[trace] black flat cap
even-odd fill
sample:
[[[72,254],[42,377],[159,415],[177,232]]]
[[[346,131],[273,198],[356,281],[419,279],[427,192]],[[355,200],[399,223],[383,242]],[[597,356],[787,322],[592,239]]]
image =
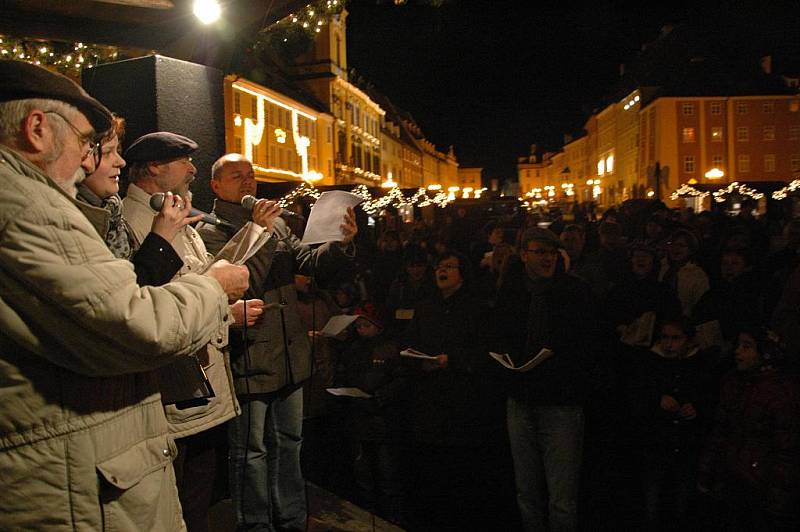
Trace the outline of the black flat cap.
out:
[[[160,161],[165,161],[190,155],[198,149],[198,144],[194,141],[184,136],[169,132],[155,132],[144,135],[133,141],[124,154],[125,160],[129,163]]]
[[[112,122],[111,112],[102,104],[91,96],[79,85],[65,76],[31,64],[20,61],[2,60],[0,64],[0,102],[4,102],[23,99],[36,98],[59,100],[75,106],[84,114],[96,132],[100,134],[110,129]]]

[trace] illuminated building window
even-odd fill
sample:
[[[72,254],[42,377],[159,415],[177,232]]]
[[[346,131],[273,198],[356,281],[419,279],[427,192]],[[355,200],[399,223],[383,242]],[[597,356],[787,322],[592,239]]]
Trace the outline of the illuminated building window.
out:
[[[748,112],[749,108],[748,104],[749,103],[740,101],[741,102],[737,102],[736,107],[737,114],[745,114]]]
[[[251,100],[251,115],[250,115],[253,119],[254,122],[257,121],[258,113],[258,109],[259,99],[256,97],[251,97],[250,102]]]
[[[767,126],[763,126],[762,132],[763,134],[763,140],[767,141],[771,141],[775,140],[775,127],[774,125],[771,125]]]
[[[736,138],[738,142],[748,142],[749,140],[749,131],[748,127],[747,127],[739,126],[741,127],[737,127],[737,133]]]
[[[683,103],[682,106],[682,114],[685,116],[693,116],[694,114],[694,104],[692,103]]]
[[[601,176],[605,174],[605,161],[604,159],[600,159],[597,164],[597,173],[600,177]]]
[[[721,169],[723,165],[723,156],[721,155],[714,155],[712,158],[712,167]]]
[[[721,127],[712,127],[711,130],[711,141],[714,142],[721,142],[723,139],[723,128]]]
[[[775,154],[764,154],[764,173],[770,173],[775,172],[776,158]]]
[[[685,156],[683,164],[684,173],[695,173],[695,156]]]
[[[237,114],[241,114],[241,93],[237,91],[234,91],[234,113]]]
[[[238,137],[234,137],[234,151],[237,153],[243,153],[242,146],[243,146],[242,141],[242,139]]]
[[[722,107],[721,102],[711,102],[710,105],[710,113],[713,115],[720,115],[721,113],[721,109]]]
[[[750,173],[750,159],[749,155],[741,154],[737,158],[737,166],[738,172],[743,173]]]
[[[607,173],[612,173],[614,170],[614,155],[612,154],[606,158],[606,162],[605,167]]]
[[[789,127],[789,140],[800,140],[800,125],[794,125]]]
[[[800,154],[792,154],[790,160],[790,168],[793,173],[796,172],[800,172]]]
[[[259,164],[260,162],[259,152],[258,148],[258,144],[252,144],[252,162],[255,164]]]
[[[774,102],[770,101],[768,101],[762,103],[762,109],[763,113],[768,114],[773,114],[774,112]]]
[[[695,128],[692,127],[682,128],[682,143],[695,143]]]

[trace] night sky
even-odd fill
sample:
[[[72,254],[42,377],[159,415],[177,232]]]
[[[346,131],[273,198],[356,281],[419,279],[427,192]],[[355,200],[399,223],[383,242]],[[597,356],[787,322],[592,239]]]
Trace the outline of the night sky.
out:
[[[663,25],[690,22],[707,26],[710,34],[755,57],[773,53],[776,71],[800,75],[800,1],[764,2],[757,8],[742,8],[731,2],[681,8],[677,2],[641,2],[625,7],[625,3],[598,1],[587,7],[583,3],[482,0],[445,0],[439,8],[436,1],[409,0],[404,6],[394,6],[394,0],[351,0],[348,4],[348,64],[395,103],[413,115],[428,138],[444,151],[452,143],[461,166],[484,166],[484,177],[515,178],[516,157],[528,154],[530,143],[558,149],[565,133],[578,133],[592,109],[600,107],[619,75],[619,64],[634,60],[642,45],[657,38]]]

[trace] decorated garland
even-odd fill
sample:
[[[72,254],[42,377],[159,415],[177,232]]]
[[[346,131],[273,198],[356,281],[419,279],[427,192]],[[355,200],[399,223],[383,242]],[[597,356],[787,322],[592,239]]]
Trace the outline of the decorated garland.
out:
[[[80,42],[76,43],[42,40],[29,40],[0,35],[0,58],[23,61],[55,70],[72,77],[78,77],[83,68],[89,68],[101,63],[117,60],[119,54],[118,47],[89,45]]]

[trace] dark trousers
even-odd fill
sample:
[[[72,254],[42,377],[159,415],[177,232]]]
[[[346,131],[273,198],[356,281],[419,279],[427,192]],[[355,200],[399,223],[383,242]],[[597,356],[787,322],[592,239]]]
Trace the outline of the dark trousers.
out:
[[[211,505],[217,473],[217,458],[216,449],[224,440],[226,432],[226,423],[208,430],[183,438],[177,439],[178,455],[173,464],[175,469],[176,479],[183,515],[187,528],[191,532],[209,532],[208,510]]]

